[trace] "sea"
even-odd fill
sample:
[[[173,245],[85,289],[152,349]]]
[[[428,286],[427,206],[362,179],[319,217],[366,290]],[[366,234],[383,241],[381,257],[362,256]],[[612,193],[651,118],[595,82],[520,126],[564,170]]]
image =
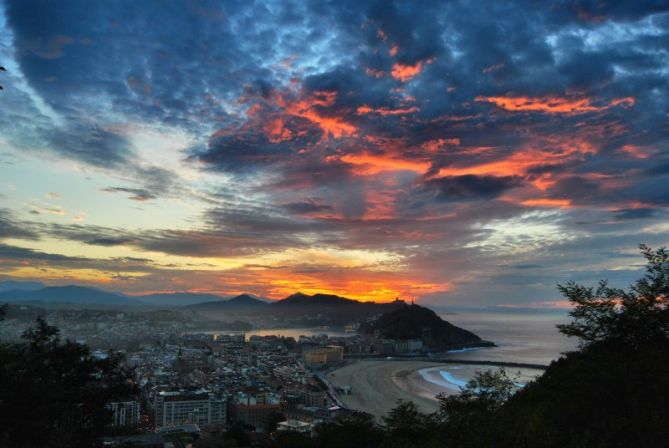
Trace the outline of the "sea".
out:
[[[484,360],[547,365],[553,360],[559,358],[562,353],[573,350],[577,347],[576,341],[562,335],[555,326],[568,321],[567,313],[550,310],[525,312],[508,311],[472,311],[440,314],[441,318],[478,335],[485,340],[494,342],[496,347],[460,350],[451,352],[451,356],[466,360]],[[254,335],[265,336],[276,335],[298,339],[300,335],[309,336],[324,334],[331,336],[342,336],[351,335],[335,328],[281,328],[279,329],[261,329],[244,332],[247,338]],[[208,333],[219,334],[233,334],[237,332],[214,331]]]
[[[455,360],[507,362],[547,366],[550,362],[559,358],[562,354],[576,349],[578,345],[576,340],[567,337],[558,331],[557,325],[568,322],[569,318],[566,311],[543,310],[521,311],[511,310],[507,311],[471,311],[439,314],[441,318],[455,325],[473,332],[485,340],[494,342],[496,346],[450,351],[448,357]],[[423,369],[420,373],[425,380],[443,387],[445,392],[456,392],[467,383],[477,371],[495,369],[491,366],[450,364],[436,368]],[[327,328],[282,328],[280,329],[263,329],[244,332],[247,338],[254,335],[264,336],[276,335],[298,339],[300,335],[309,336],[324,334],[331,336],[346,336],[346,332]],[[544,370],[528,368],[507,368],[507,373],[520,387],[540,375]],[[232,332],[210,332],[216,334],[229,334]],[[437,370],[438,376],[429,372]]]
[[[568,323],[569,317],[566,311],[532,311],[523,312],[513,311],[489,312],[477,311],[439,315],[444,319],[460,327],[470,330],[485,340],[494,342],[497,346],[472,349],[454,350],[449,353],[448,357],[454,360],[508,362],[546,366],[567,352],[577,349],[579,342],[560,333],[557,328],[558,324]],[[464,364],[450,364],[440,367],[423,369],[419,372],[423,379],[443,388],[444,392],[456,392],[466,385],[477,371],[497,369],[489,366]],[[543,369],[527,368],[506,368],[507,375],[513,380],[516,387],[521,388],[543,373]]]
[[[575,339],[566,337],[558,331],[556,325],[570,322],[566,311],[551,311],[503,312],[490,312],[476,311],[439,315],[444,319],[458,326],[473,332],[485,340],[494,342],[497,347],[483,348],[457,353],[457,359],[499,361],[546,365],[558,358],[564,353],[576,349],[578,345]]]

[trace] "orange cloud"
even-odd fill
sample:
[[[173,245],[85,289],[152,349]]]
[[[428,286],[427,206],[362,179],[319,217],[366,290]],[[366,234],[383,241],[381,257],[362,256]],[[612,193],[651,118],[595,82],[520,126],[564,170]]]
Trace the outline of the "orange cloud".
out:
[[[337,93],[330,91],[320,91],[314,92],[312,96],[304,99],[287,104],[285,109],[288,114],[304,118],[319,126],[325,135],[337,138],[344,136],[351,136],[357,134],[357,127],[336,116],[327,116],[321,113],[316,107],[328,107],[333,105],[336,99]]]
[[[385,116],[392,115],[401,115],[415,113],[420,111],[419,107],[413,106],[408,108],[392,109],[381,107],[383,108],[372,108],[366,105],[361,105],[363,106],[358,107],[356,111],[357,114],[377,114]]]
[[[498,176],[523,174],[532,167],[546,165],[557,165],[581,158],[587,154],[593,154],[597,152],[597,148],[587,141],[576,139],[565,139],[561,137],[555,137],[539,143],[546,146],[550,149],[520,149],[503,159],[466,166],[460,166],[454,165],[440,169],[438,176],[480,175],[494,175]]]
[[[631,107],[636,103],[634,97],[626,97],[611,100],[608,104],[600,106],[593,105],[589,98],[567,98],[547,96],[548,97],[526,97],[522,96],[518,97],[500,96],[491,97],[481,96],[477,96],[474,101],[492,103],[502,109],[511,111],[538,112],[550,114],[560,114],[575,115],[592,112],[597,112],[606,110],[616,106]]]
[[[568,199],[540,198],[536,198],[534,199],[528,199],[520,202],[522,205],[530,207],[547,207],[568,208],[572,207],[572,202]]]
[[[394,44],[389,50],[388,54],[390,55],[388,56],[394,57],[398,54],[399,48],[400,47],[396,44]]]
[[[421,149],[427,152],[432,153],[436,153],[442,149],[446,146],[451,145],[460,145],[460,138],[450,138],[446,139],[440,138],[439,139],[431,140],[426,142],[421,145]]]
[[[652,147],[636,145],[629,144],[621,147],[619,151],[630,157],[640,159],[646,159],[652,156],[655,151]]]
[[[419,173],[427,172],[431,166],[431,162],[408,160],[390,157],[386,155],[375,155],[367,153],[353,155],[353,154],[341,156],[340,160],[350,164],[356,165],[356,173],[362,175],[373,175],[387,171],[411,171]]]
[[[276,118],[267,122],[264,127],[264,131],[269,141],[273,143],[277,143],[290,140],[293,136],[291,130],[284,126],[284,122],[280,118]]]
[[[395,63],[392,67],[391,75],[393,78],[402,82],[405,82],[413,78],[419,74],[422,70],[425,64],[429,64],[433,62],[433,59],[430,59],[424,62],[420,61],[413,65],[399,63]]]

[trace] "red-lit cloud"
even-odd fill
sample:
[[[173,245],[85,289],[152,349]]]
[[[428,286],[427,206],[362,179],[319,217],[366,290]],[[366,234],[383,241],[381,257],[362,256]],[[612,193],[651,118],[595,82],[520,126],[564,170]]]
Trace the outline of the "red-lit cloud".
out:
[[[550,114],[560,114],[575,115],[593,112],[601,112],[616,106],[631,107],[635,105],[635,99],[631,97],[617,98],[599,106],[593,104],[590,98],[536,97],[514,96],[494,96],[490,97],[482,96],[477,96],[474,101],[493,103],[502,109],[510,111],[529,112],[538,112]]]
[[[391,109],[383,107],[379,108],[373,108],[367,105],[363,105],[356,108],[356,113],[361,115],[364,114],[377,114],[386,116],[387,115],[402,115],[415,113],[420,111],[419,107],[414,106],[406,108]]]
[[[395,79],[402,82],[406,82],[410,80],[420,74],[423,69],[425,64],[430,64],[434,60],[430,59],[426,61],[419,61],[414,64],[409,64],[397,63],[393,64],[391,72],[391,76]]]

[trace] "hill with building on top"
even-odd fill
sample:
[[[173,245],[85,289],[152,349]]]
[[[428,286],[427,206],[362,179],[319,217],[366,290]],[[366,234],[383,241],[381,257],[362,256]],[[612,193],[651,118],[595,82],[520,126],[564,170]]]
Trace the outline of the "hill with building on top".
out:
[[[483,340],[474,333],[456,326],[442,319],[433,311],[427,308],[414,304],[408,305],[406,304],[384,314],[374,321],[366,323],[361,327],[360,331],[370,334],[376,334],[385,339],[403,340],[420,339],[426,348],[441,350],[457,347],[468,346],[483,346],[492,344]]]

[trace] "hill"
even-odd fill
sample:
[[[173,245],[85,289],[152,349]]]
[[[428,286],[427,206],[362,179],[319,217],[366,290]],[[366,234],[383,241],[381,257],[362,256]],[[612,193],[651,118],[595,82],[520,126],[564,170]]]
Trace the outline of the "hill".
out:
[[[292,324],[310,326],[319,325],[342,326],[351,322],[362,322],[406,304],[402,301],[398,301],[381,303],[377,302],[363,302],[335,295],[318,293],[311,295],[298,292],[278,301],[272,303],[267,307],[263,311]]]
[[[192,305],[209,302],[221,302],[227,299],[224,297],[212,294],[200,293],[177,292],[175,293],[160,293],[138,296],[134,297],[138,300],[148,305],[157,306],[176,306],[178,307]]]
[[[364,324],[359,331],[370,334],[378,332],[380,336],[386,339],[421,339],[427,348],[441,350],[468,345],[489,345],[478,336],[471,332],[456,326],[440,318],[433,310],[414,304],[404,306],[381,315],[377,320]]]
[[[61,286],[46,287],[35,290],[15,290],[0,292],[0,303],[33,302],[39,302],[47,305],[52,303],[56,304],[97,305],[111,306],[126,305],[142,305],[140,301],[128,297],[121,294],[109,292],[97,289],[73,285]]]
[[[0,292],[10,291],[17,290],[25,290],[29,291],[38,290],[44,288],[45,286],[42,282],[24,281],[15,281],[9,280],[0,282]]]
[[[199,311],[245,311],[267,307],[267,303],[248,294],[241,294],[228,300],[219,300],[200,303],[187,306],[188,309]]]
[[[335,295],[318,293],[313,295],[309,295],[299,292],[271,304],[276,307],[310,307],[314,306],[321,307],[326,306],[330,307],[333,306],[337,307],[354,306],[364,303],[356,300],[350,299]]]

